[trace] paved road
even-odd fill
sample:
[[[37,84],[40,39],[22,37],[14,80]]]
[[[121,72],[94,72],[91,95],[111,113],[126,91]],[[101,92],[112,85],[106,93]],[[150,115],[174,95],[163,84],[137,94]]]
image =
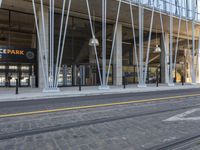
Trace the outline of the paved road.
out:
[[[41,110],[48,109],[53,109],[67,107],[72,107],[89,105],[106,104],[116,102],[123,102],[137,100],[142,100],[155,98],[170,97],[183,95],[200,94],[200,88],[196,89],[176,90],[152,92],[139,93],[127,94],[118,94],[106,95],[94,96],[82,97],[62,98],[57,99],[41,100],[31,100],[27,101],[9,102],[0,102],[0,114],[14,113],[25,112]]]
[[[1,114],[6,113],[14,113],[36,111],[46,109],[51,109],[67,107],[67,108],[80,106],[115,103],[118,102],[124,102],[136,100],[142,101],[142,100],[165,97],[172,97],[161,101],[148,101],[141,103],[129,103],[126,105],[115,105],[107,107],[100,107],[85,109],[76,109],[68,111],[61,111],[50,113],[40,113],[40,114],[11,117],[0,118],[0,150],[65,150],[139,150],[178,149],[199,150],[200,148],[199,142],[200,138],[200,95],[192,95],[195,94],[200,94],[200,89],[193,89],[191,90],[182,90],[159,92],[132,94],[84,97],[80,98],[75,98],[44,100],[34,101],[18,102],[0,103],[0,110]],[[177,99],[176,96],[180,96],[181,94],[183,97]],[[190,95],[189,97],[182,95]]]

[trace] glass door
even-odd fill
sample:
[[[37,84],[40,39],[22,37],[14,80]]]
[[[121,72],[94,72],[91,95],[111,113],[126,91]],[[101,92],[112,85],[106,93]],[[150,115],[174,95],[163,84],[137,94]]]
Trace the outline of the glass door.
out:
[[[72,86],[72,66],[70,65],[63,65],[60,70],[60,73],[58,79],[58,85],[61,86]]]
[[[28,66],[21,66],[20,71],[20,86],[29,86],[30,84],[29,80],[30,82],[30,75],[31,67],[27,65]]]
[[[9,88],[11,86],[16,86],[16,79],[18,79],[18,74],[19,74],[18,70],[18,66],[16,65],[11,65],[9,66],[8,67],[7,79]]]
[[[5,68],[6,70],[6,66],[4,65],[0,65],[0,86],[4,87],[6,82],[6,73],[4,72],[6,72]]]

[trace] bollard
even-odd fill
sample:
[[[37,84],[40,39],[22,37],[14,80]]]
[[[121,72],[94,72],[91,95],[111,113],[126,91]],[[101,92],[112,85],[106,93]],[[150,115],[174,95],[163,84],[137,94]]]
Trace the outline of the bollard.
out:
[[[184,79],[183,74],[181,78],[182,82],[182,86],[184,86]]]
[[[19,89],[19,82],[17,78],[16,81],[16,95],[19,94],[18,87]]]
[[[123,77],[123,84],[124,90],[126,87],[126,79],[124,75]]]
[[[79,76],[79,91],[81,91],[81,78]]]
[[[159,83],[158,79],[159,81],[158,76],[158,67],[156,70],[156,87],[160,86],[158,85]]]

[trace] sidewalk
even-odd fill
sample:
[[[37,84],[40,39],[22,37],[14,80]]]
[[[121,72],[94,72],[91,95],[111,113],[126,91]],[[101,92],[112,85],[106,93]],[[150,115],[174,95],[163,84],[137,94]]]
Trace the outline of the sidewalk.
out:
[[[172,90],[185,89],[200,88],[200,85],[185,85],[183,86],[177,83],[174,87],[170,87],[161,83],[158,88],[157,86],[156,88],[155,84],[151,84],[147,86],[149,87],[143,88],[138,88],[137,85],[130,85],[126,86],[126,89],[123,88],[123,86],[110,86],[110,90],[98,90],[98,86],[92,86],[82,87],[82,91],[79,91],[78,87],[72,87],[60,88],[61,92],[57,93],[43,93],[41,89],[35,88],[19,88],[19,94],[15,96],[15,88],[0,88],[0,102],[13,101],[31,100],[42,99],[56,98],[69,97],[89,96],[96,95],[116,94],[125,93],[135,93],[144,92],[159,91]]]

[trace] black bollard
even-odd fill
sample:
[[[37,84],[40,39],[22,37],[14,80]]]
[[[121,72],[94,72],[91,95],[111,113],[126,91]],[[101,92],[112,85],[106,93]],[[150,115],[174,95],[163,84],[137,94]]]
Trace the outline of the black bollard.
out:
[[[17,78],[16,81],[16,95],[19,94],[18,87],[19,89],[19,82]]]
[[[81,78],[79,76],[79,91],[81,91]]]
[[[125,82],[126,79],[124,75],[123,77],[123,85],[125,90],[126,86],[126,80]]]
[[[158,85],[159,83],[158,79],[159,81],[158,76],[158,67],[156,70],[156,87],[160,86]]]
[[[184,84],[184,79],[183,74],[181,78],[182,83],[182,87]]]

